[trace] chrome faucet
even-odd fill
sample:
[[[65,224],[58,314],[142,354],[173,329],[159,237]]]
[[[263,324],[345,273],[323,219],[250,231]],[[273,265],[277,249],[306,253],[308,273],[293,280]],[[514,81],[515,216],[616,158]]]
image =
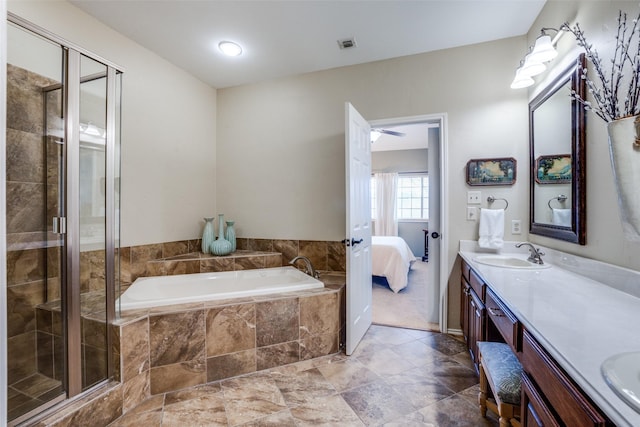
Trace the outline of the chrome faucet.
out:
[[[528,246],[529,252],[530,250],[530,255],[528,259],[527,258],[528,261],[536,264],[543,265],[544,263],[541,257],[545,255],[543,252],[533,246],[531,243],[527,242],[522,242],[517,244],[516,243],[516,248],[519,248],[524,245]]]
[[[307,274],[317,279],[319,279],[319,274],[314,268],[311,262],[307,257],[303,256],[296,256],[296,257],[292,259],[289,263],[291,265],[295,267],[296,262],[299,260],[303,260],[305,264],[306,268],[306,274]]]

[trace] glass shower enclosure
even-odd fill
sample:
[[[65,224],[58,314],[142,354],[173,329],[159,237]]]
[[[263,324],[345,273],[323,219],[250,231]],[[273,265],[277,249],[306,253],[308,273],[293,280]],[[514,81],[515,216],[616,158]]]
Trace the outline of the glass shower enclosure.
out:
[[[7,171],[6,175],[7,237],[7,348],[8,370],[7,406],[9,423],[21,422],[52,406],[79,395],[113,377],[115,366],[112,350],[111,324],[115,316],[114,303],[118,282],[119,208],[120,98],[122,71],[118,67],[10,13],[7,42]]]

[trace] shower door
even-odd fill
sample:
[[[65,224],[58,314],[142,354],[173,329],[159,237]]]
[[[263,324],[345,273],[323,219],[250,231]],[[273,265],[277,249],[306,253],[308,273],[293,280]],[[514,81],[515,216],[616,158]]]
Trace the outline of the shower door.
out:
[[[114,375],[110,325],[113,319],[117,264],[116,260],[119,165],[119,96],[121,75],[113,66],[83,50],[15,16],[9,15],[7,44],[7,175],[7,296],[8,420],[12,423],[21,422],[52,406],[104,382]]]

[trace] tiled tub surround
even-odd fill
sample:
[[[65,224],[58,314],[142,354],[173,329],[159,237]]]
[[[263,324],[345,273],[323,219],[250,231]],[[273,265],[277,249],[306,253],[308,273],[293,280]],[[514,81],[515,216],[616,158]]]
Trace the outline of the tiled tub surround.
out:
[[[160,307],[151,309],[125,312],[117,324],[123,396],[123,414],[150,396],[223,379],[336,353],[340,350],[341,337],[344,332],[344,319],[341,315],[344,302],[344,274],[337,273],[320,276],[326,288],[240,299]]]

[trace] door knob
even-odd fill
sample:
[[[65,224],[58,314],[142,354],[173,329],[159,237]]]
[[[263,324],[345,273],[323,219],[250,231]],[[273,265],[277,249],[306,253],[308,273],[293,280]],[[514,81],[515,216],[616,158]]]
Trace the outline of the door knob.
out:
[[[436,239],[440,237],[440,234],[439,233],[434,231],[434,232],[431,233],[431,237],[434,239]]]
[[[358,240],[355,240],[353,237],[351,240],[351,246],[354,246],[363,242],[363,239],[362,238]]]

